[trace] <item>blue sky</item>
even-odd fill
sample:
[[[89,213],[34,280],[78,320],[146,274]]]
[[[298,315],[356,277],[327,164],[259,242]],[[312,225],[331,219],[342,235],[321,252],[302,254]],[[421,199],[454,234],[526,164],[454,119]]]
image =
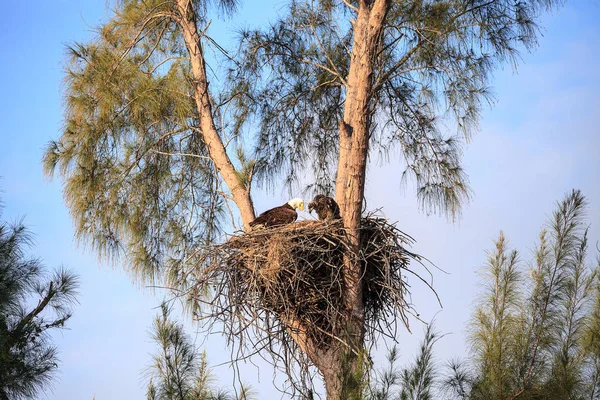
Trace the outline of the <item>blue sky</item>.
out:
[[[424,287],[415,286],[413,299],[426,320],[436,315],[438,329],[447,334],[438,344],[439,363],[466,352],[465,328],[478,287],[477,269],[485,262],[485,251],[502,228],[513,246],[521,251],[523,262],[529,260],[538,233],[559,198],[572,188],[580,188],[588,198],[592,244],[600,238],[600,94],[600,1],[574,1],[543,19],[544,33],[537,51],[525,55],[517,74],[508,66],[498,71],[491,84],[498,100],[493,108],[485,111],[479,133],[465,149],[464,161],[475,195],[456,224],[438,216],[426,216],[418,210],[411,185],[402,188],[395,176],[401,173],[401,164],[370,165],[367,189],[369,209],[383,207],[385,215],[418,240],[414,250],[425,255],[450,274],[436,273],[434,282],[445,307],[442,312]],[[63,203],[60,182],[44,179],[40,162],[44,144],[60,135],[62,65],[65,44],[90,38],[93,28],[108,12],[105,0],[97,1],[19,2],[7,2],[0,37],[0,116],[0,186],[5,206],[3,219],[14,220],[21,217],[36,235],[36,246],[30,254],[41,257],[48,267],[67,266],[82,276],[80,303],[67,329],[55,336],[62,362],[54,390],[41,398],[56,399],[144,399],[142,373],[154,348],[147,335],[160,297],[133,281],[119,266],[103,263],[75,241],[69,214]],[[253,365],[242,366],[243,380],[252,384],[262,399],[276,397],[272,384],[272,370],[262,363],[259,372]],[[248,1],[232,26],[264,22],[286,3],[278,1],[254,6]],[[214,366],[227,360],[229,353],[221,337],[197,338]],[[413,334],[402,333],[398,339],[403,360],[410,361],[423,328],[413,321]],[[286,201],[287,191],[258,195],[255,201],[258,211]],[[214,369],[223,385],[231,385],[232,370],[225,364]],[[215,36],[232,34],[232,27],[214,24]],[[378,355],[386,348],[381,344]]]

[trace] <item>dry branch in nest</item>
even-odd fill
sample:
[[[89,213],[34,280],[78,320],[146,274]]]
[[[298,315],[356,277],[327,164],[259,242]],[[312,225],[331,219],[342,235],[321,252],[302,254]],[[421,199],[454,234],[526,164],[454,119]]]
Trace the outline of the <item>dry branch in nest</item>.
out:
[[[290,377],[294,361],[301,366],[303,382],[308,378],[309,364],[306,354],[292,338],[298,334],[306,337],[323,351],[335,341],[344,342],[342,322],[346,313],[345,304],[344,256],[358,257],[362,268],[362,284],[367,341],[381,334],[394,338],[398,320],[408,327],[408,314],[416,315],[411,303],[407,276],[412,274],[431,288],[430,284],[410,268],[410,261],[414,260],[424,267],[421,256],[405,249],[415,241],[385,219],[369,216],[362,219],[360,251],[356,254],[349,250],[349,241],[341,221],[303,221],[276,228],[258,230],[240,234],[221,244],[202,252],[196,260],[188,293],[197,317],[220,321],[228,338],[238,345],[238,359],[267,350],[274,358],[275,364],[282,366]]]

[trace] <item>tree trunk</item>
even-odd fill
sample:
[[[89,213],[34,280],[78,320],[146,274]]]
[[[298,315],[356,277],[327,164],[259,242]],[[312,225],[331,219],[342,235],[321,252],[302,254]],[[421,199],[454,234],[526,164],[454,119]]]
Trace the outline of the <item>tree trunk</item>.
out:
[[[342,360],[340,352],[343,349],[339,349],[329,357],[324,358],[325,362],[322,363],[320,370],[323,375],[327,398],[329,400],[336,399],[343,399],[347,398],[347,391],[344,390],[344,382],[342,371]]]
[[[326,392],[327,400],[355,400],[362,399],[363,386],[365,377],[363,368],[364,360],[345,346],[341,344],[330,349],[328,352],[321,354],[316,365],[323,376]]]
[[[357,18],[353,21],[354,37],[350,67],[347,81],[344,117],[340,124],[340,146],[336,187],[336,197],[352,248],[345,259],[344,276],[346,285],[345,312],[342,332],[333,332],[349,345],[336,343],[326,350],[321,350],[304,335],[298,321],[286,321],[287,326],[299,328],[290,330],[294,339],[323,375],[328,400],[342,400],[360,398],[363,378],[363,367],[364,317],[360,264],[356,256],[359,252],[361,215],[364,193],[365,178],[372,113],[372,97],[374,65],[390,0],[360,0]],[[211,157],[228,187],[240,211],[246,230],[255,216],[249,190],[240,183],[221,139],[214,124],[205,65],[200,38],[189,0],[177,0],[181,18],[178,22],[182,29],[183,37],[190,55],[194,80],[194,93],[200,119],[200,128]]]
[[[235,169],[228,155],[214,123],[211,100],[208,88],[208,82],[206,74],[206,66],[199,34],[196,23],[194,10],[188,0],[177,0],[180,16],[177,21],[182,30],[183,38],[190,56],[192,72],[194,79],[194,95],[199,115],[201,133],[209,152],[210,156],[230,191],[234,201],[239,209],[245,230],[249,230],[249,223],[255,219],[255,213],[249,189],[240,182]]]
[[[341,215],[351,243],[350,253],[345,259],[344,274],[347,291],[345,301],[347,315],[345,338],[352,348],[337,348],[329,358],[331,370],[320,368],[324,377],[328,400],[359,398],[360,394],[364,360],[359,356],[363,354],[364,338],[364,321],[365,313],[362,295],[361,268],[357,255],[360,249],[360,230],[371,124],[372,120],[373,79],[375,64],[387,11],[389,7],[389,0],[361,0],[356,19],[353,24],[354,38],[349,73],[347,79],[346,95],[343,121],[340,122],[340,147],[336,188],[336,200],[340,207]]]

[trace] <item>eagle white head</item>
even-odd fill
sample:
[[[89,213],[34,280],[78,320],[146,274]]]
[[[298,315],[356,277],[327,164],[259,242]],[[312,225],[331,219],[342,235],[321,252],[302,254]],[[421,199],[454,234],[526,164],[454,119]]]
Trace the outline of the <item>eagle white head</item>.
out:
[[[295,198],[287,202],[287,204],[288,204],[295,209],[299,209],[300,211],[304,211],[305,207],[303,199],[299,198]]]

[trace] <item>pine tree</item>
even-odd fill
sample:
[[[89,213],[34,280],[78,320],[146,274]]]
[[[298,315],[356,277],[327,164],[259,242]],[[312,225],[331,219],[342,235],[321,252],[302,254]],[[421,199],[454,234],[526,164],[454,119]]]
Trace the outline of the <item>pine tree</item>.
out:
[[[470,324],[471,356],[467,361],[451,364],[451,372],[446,381],[446,386],[455,398],[512,400],[517,399],[594,399],[598,397],[598,357],[595,346],[598,329],[598,266],[594,267],[588,261],[588,232],[585,217],[585,199],[580,191],[572,191],[560,202],[546,228],[542,229],[529,272],[525,272],[516,250],[509,251],[505,237],[501,234],[484,270],[485,291],[480,299]]]
[[[436,398],[438,380],[440,380],[440,371],[435,362],[434,355],[434,346],[441,337],[435,330],[433,321],[424,330],[424,336],[417,355],[413,363],[399,370],[395,367],[398,357],[398,349],[394,346],[388,354],[388,369],[381,373],[376,372],[374,378],[365,390],[363,396],[364,400],[385,400],[389,399],[412,400],[428,400]]]
[[[228,214],[239,216],[245,229],[255,216],[251,195],[252,182],[267,184],[283,181],[292,186],[312,164],[316,181],[309,186],[315,191],[335,194],[351,242],[343,266],[345,297],[344,338],[325,352],[302,333],[302,321],[282,321],[301,350],[323,375],[329,399],[339,399],[351,376],[361,374],[365,344],[365,310],[360,262],[360,230],[368,154],[400,149],[406,165],[404,177],[414,179],[422,208],[455,217],[471,193],[460,161],[461,143],[475,131],[483,103],[490,100],[488,86],[493,68],[507,61],[516,65],[519,49],[532,50],[538,34],[536,22],[542,11],[553,9],[560,1],[456,0],[347,0],[291,1],[287,13],[265,30],[250,30],[242,33],[238,53],[233,57],[208,36],[210,9],[215,5],[225,16],[236,10],[236,0],[208,2],[185,0],[121,0],[109,20],[98,28],[96,37],[86,44],[73,44],[66,74],[65,128],[59,140],[50,143],[43,159],[48,175],[57,168],[65,180],[65,198],[75,220],[78,237],[86,239],[102,254],[111,255],[124,249],[129,269],[144,279],[187,280],[183,267],[192,255],[221,239]],[[205,52],[210,45],[224,54],[222,65],[229,67],[226,77],[209,80]],[[442,131],[440,120],[448,118],[456,124],[459,136]],[[236,160],[232,143],[241,149]]]
[[[231,399],[248,400],[252,399],[251,390],[247,387],[243,387],[237,397],[230,396],[227,392],[214,388],[213,382],[214,378],[212,372],[208,366],[206,354],[198,352],[189,336],[185,332],[183,326],[170,317],[171,310],[166,303],[161,303],[161,314],[156,316],[151,333],[153,341],[158,344],[159,350],[153,357],[153,363],[148,369],[147,374],[150,378],[148,383],[147,400],[227,400]]]
[[[580,191],[572,191],[560,202],[547,225],[542,229],[532,262],[524,265],[517,250],[511,250],[502,231],[480,272],[483,290],[478,299],[469,326],[470,351],[466,360],[450,361],[444,371],[433,363],[433,347],[438,338],[428,325],[416,362],[401,373],[394,366],[397,356],[395,347],[390,353],[388,370],[377,376],[364,398],[381,400],[394,399],[440,398],[462,400],[490,400],[539,399],[547,400],[584,399],[594,400],[600,398],[600,366],[598,354],[600,333],[600,258],[593,265],[588,258],[588,226],[585,216],[586,201]]]
[[[58,366],[58,351],[51,341],[50,332],[57,329],[62,329],[72,314],[72,307],[76,301],[78,281],[76,276],[65,270],[58,270],[48,277],[41,261],[26,255],[27,248],[32,245],[32,236],[21,221],[13,225],[0,221],[0,400],[30,399],[48,389]]]

